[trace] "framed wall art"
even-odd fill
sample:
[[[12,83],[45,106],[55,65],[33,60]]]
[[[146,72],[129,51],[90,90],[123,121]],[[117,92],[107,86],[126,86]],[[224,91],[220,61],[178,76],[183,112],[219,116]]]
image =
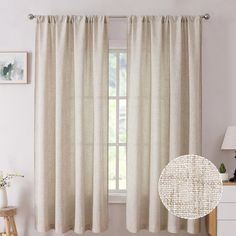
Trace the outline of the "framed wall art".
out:
[[[26,84],[27,82],[27,52],[0,52],[0,84]]]

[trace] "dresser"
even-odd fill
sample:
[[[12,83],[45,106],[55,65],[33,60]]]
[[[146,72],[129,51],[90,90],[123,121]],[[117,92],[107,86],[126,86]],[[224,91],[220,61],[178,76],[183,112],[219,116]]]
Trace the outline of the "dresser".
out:
[[[236,236],[236,183],[230,182],[225,182],[223,188],[223,192],[222,197],[219,204],[215,210],[214,210],[207,216],[206,221],[207,231],[210,236]]]

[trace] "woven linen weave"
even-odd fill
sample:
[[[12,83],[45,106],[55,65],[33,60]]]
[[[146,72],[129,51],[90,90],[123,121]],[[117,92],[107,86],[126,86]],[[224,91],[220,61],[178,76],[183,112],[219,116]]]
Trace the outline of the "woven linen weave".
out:
[[[196,219],[204,216],[210,213],[219,203],[222,193],[222,189],[223,189],[221,177],[215,165],[205,158],[197,155],[184,155],[172,160],[163,170],[159,180],[159,194],[163,204],[174,215],[186,219]]]

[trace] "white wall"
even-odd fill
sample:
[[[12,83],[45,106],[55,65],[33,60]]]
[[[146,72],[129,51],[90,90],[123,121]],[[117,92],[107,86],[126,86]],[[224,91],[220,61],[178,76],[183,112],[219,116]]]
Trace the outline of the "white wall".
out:
[[[29,236],[46,235],[54,235],[53,231],[41,235],[34,230],[33,194],[34,180],[34,134],[33,130],[34,120],[34,89],[33,68],[34,46],[34,22],[27,19],[27,13],[42,14],[96,14],[119,15],[139,14],[158,15],[199,14],[210,13],[212,18],[204,23],[203,32],[203,154],[218,165],[223,159],[231,175],[236,165],[232,152],[221,152],[220,147],[224,133],[227,126],[236,124],[236,6],[236,0],[134,0],[82,0],[13,0],[9,1],[0,0],[0,51],[13,50],[24,50],[31,53],[29,64],[29,76],[31,83],[27,85],[0,85],[0,169],[17,171],[25,175],[25,180],[16,180],[14,185],[8,190],[10,204],[19,206],[17,220],[19,235]],[[100,235],[131,235],[125,229],[125,205],[110,205],[110,230]],[[144,236],[152,235],[144,230],[138,234]],[[65,235],[76,235],[71,232]],[[157,234],[162,236],[171,234]],[[89,231],[86,235],[92,235]],[[183,233],[178,235],[187,235]],[[114,38],[117,36],[112,34]]]

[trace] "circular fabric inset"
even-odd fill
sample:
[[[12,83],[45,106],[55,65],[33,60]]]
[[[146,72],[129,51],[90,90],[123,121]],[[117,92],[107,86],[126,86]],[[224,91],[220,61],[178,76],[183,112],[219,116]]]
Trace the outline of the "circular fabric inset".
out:
[[[221,177],[215,165],[206,158],[196,155],[185,155],[173,159],[162,171],[159,181],[159,194],[163,204],[172,214],[178,217],[186,219],[196,219],[204,216],[210,213],[218,204],[222,194],[223,186]]]

